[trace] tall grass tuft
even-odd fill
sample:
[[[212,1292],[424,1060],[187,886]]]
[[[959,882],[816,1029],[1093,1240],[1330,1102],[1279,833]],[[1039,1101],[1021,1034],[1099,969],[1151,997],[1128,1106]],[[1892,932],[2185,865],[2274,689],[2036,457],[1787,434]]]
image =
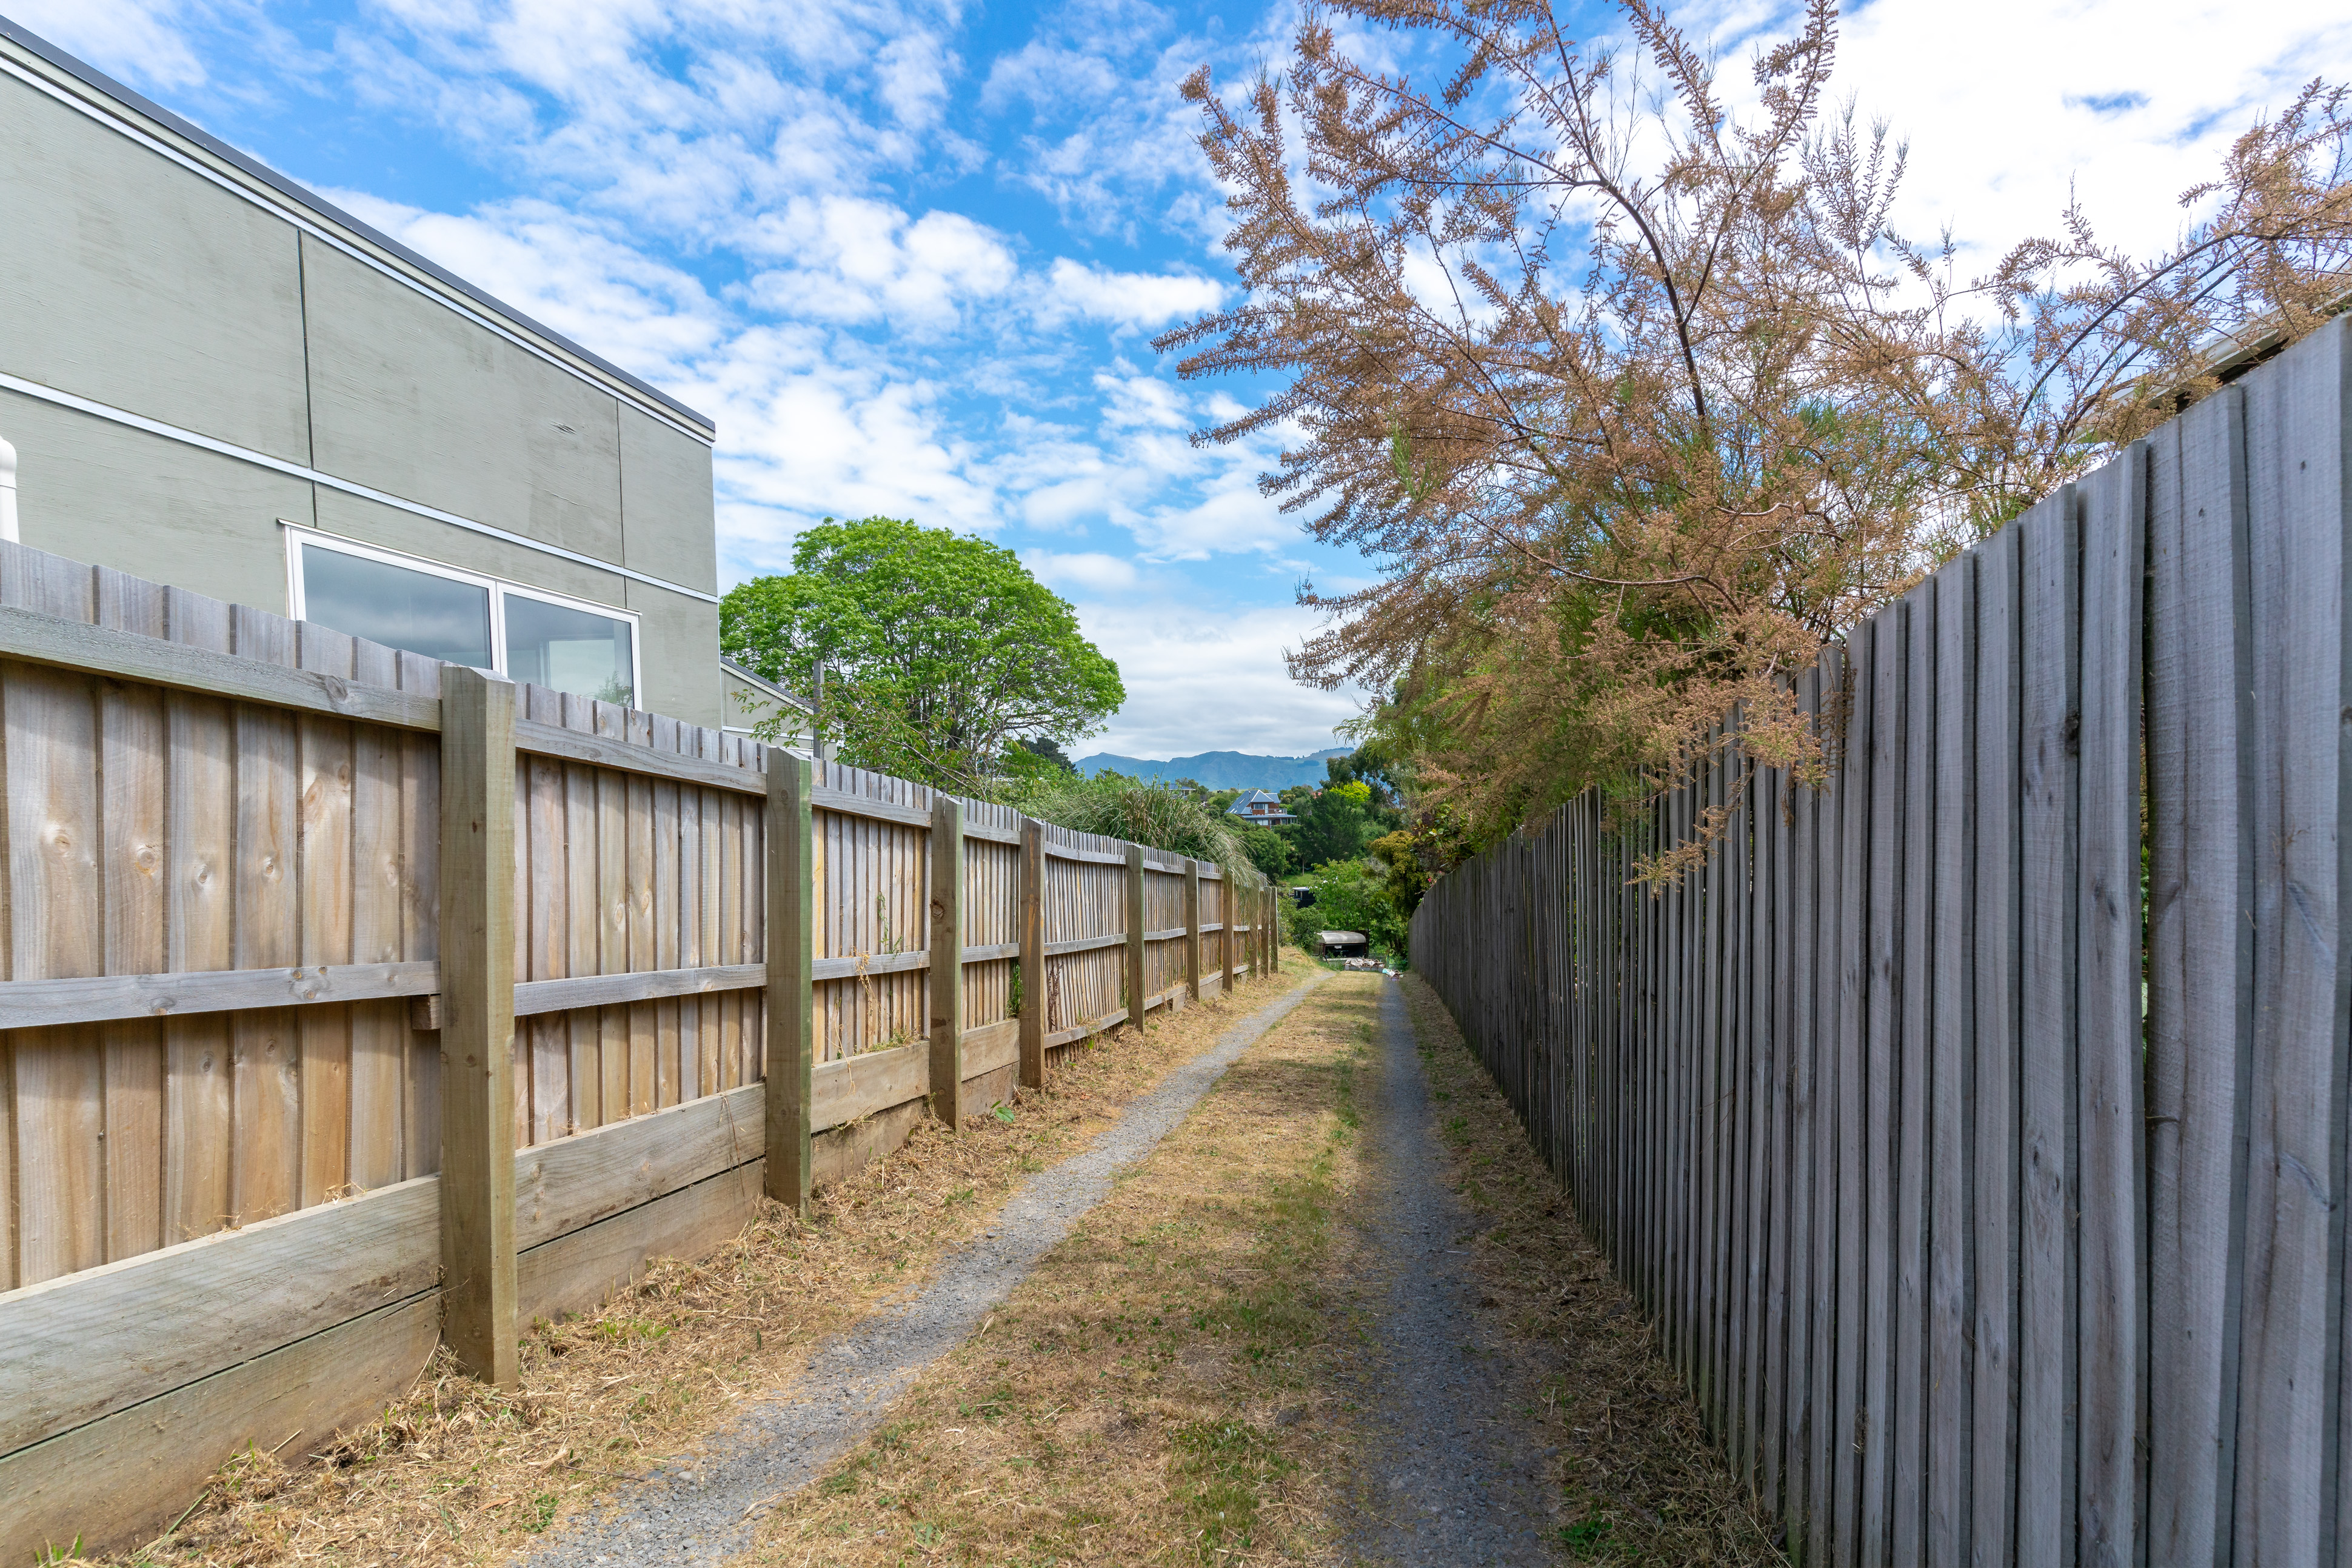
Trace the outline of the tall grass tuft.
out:
[[[1043,783],[1018,801],[1021,810],[1034,817],[1079,831],[1121,839],[1217,864],[1232,885],[1254,889],[1265,886],[1265,879],[1244,852],[1238,831],[1224,820],[1224,814],[1204,801],[1172,788],[1106,772],[1091,779],[1067,777]]]

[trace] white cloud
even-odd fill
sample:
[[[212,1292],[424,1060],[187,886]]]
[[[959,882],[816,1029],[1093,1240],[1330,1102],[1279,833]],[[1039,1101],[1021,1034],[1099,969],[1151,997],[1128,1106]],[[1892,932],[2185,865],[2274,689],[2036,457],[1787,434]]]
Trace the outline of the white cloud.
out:
[[[1293,754],[1323,745],[1353,700],[1290,686],[1279,658],[1312,628],[1308,612],[1263,605],[1297,576],[1346,577],[1257,486],[1296,432],[1266,430],[1225,448],[1193,446],[1192,431],[1243,412],[1234,391],[1180,383],[1134,340],[1232,298],[1224,259],[1199,259],[1230,220],[1192,143],[1200,126],[1173,85],[1206,58],[1229,94],[1286,53],[1297,12],[1281,0],[1223,32],[1184,33],[1185,18],[1135,0],[1070,0],[1025,18],[1014,48],[981,57],[963,0],[369,0],[307,54],[254,0],[16,0],[9,14],[150,89],[181,89],[194,108],[345,99],[474,163],[436,213],[429,172],[405,207],[344,192],[334,198],[517,306],[716,416],[722,558],[730,575],[784,565],[793,536],[821,515],[904,515],[1008,539],[1045,580],[1081,601],[1087,625],[1127,671],[1131,699],[1105,744],[1160,757],[1216,747]],[[1946,221],[1981,244],[1961,265],[1979,269],[2016,237],[2053,228],[2073,178],[2101,228],[2137,250],[2164,244],[2181,221],[2173,195],[2213,168],[2229,139],[2310,74],[2352,75],[2352,0],[2258,11],[2210,0],[2071,0],[2058,7],[1991,0],[1961,15],[1927,0],[1874,0],[1844,18],[1836,85],[1913,139],[1905,226],[1927,238]],[[1725,86],[1746,92],[1746,53],[1781,0],[1703,0],[1677,18],[1721,45]],[[1426,71],[1423,40],[1372,27],[1344,41],[1381,68]]]
[[[1055,588],[1105,593],[1135,589],[1140,579],[1135,562],[1130,559],[1097,552],[1060,553],[1033,549],[1023,551],[1023,561],[1038,580]]]
[[[1213,309],[1225,299],[1225,287],[1215,280],[1186,273],[1162,274],[1110,271],[1063,257],[1055,259],[1043,282],[1034,311],[1039,323],[1051,327],[1073,319],[1092,320],[1131,330],[1158,328]]]
[[[108,69],[148,89],[189,88],[206,81],[207,71],[185,34],[183,8],[175,0],[12,0],[7,15],[23,26],[88,59],[104,62]]]
[[[1320,691],[1291,684],[1283,664],[1284,650],[1297,646],[1318,624],[1313,612],[1291,606],[1239,611],[1213,602],[1164,602],[1151,606],[1079,604],[1081,628],[1118,664],[1129,700],[1103,734],[1086,747],[1145,758],[1164,758],[1215,749],[1299,756],[1337,744],[1332,729],[1360,711],[1353,693]]]
[[[2056,233],[2072,186],[2105,238],[2145,255],[2171,242],[2185,220],[2175,198],[2218,170],[2223,151],[2262,111],[2281,109],[2313,75],[2352,75],[2352,0],[2310,0],[2294,6],[2250,7],[2225,0],[2159,0],[2126,6],[2113,0],[2076,0],[2057,6],[2032,0],[1983,0],[1961,15],[1932,0],[1877,0],[1843,17],[1834,90],[1855,96],[1862,121],[1883,115],[1911,150],[1898,225],[1931,243],[1948,224],[1966,248],[1962,270],[1981,269],[2019,239]],[[1747,89],[1751,28],[1787,32],[1793,15],[1763,16],[1735,1],[1693,7],[1682,19],[1726,45],[1725,84]]]
[[[779,316],[851,323],[886,322],[891,326],[937,329],[955,325],[965,305],[1003,294],[1018,276],[1018,262],[1007,243],[994,232],[961,214],[935,211],[915,219],[893,205],[867,199],[833,196],[794,200],[754,223],[742,248],[756,256],[790,256],[793,265],[759,273],[748,287],[758,307]]]

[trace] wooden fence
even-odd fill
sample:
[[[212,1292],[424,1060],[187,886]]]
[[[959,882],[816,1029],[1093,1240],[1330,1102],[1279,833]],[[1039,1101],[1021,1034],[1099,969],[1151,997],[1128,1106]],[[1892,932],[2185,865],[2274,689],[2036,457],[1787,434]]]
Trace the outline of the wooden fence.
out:
[[[397,1394],[443,1341],[485,1377],[511,1378],[519,1323],[593,1304],[655,1256],[698,1254],[740,1229],[764,1191],[793,1204],[897,1144],[926,1114],[954,1123],[1045,1079],[1050,1053],[1154,1008],[1180,1008],[1273,962],[1270,892],[1228,888],[1217,868],[659,717],[485,675],[12,545],[0,545],[0,803],[5,804],[0,1062],[0,1560],[21,1561],[49,1541],[121,1543],[180,1510],[229,1452],[315,1441]]]
[[[1806,1562],[1844,1564],[2339,1564],[2352,1559],[2352,1388],[2347,1388],[2347,1089],[2352,1061],[2352,974],[2341,955],[2352,643],[2345,634],[2348,340],[2340,320],[2041,505],[1858,627],[1795,686],[1832,754],[1825,789],[1741,764],[1738,728],[1630,825],[1588,797],[1437,882],[1412,922],[1412,960],[1452,1009],[1654,1324],[1729,1458]],[[1630,882],[1635,860],[1679,841],[1715,807],[1729,816],[1701,865],[1655,896]]]

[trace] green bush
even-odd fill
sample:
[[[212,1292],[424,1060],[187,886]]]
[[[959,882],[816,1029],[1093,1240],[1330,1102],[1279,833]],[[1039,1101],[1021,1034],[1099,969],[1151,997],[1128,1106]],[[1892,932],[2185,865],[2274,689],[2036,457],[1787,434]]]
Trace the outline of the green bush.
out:
[[[1316,952],[1318,935],[1323,929],[1363,932],[1375,954],[1402,958],[1407,949],[1407,930],[1387,887],[1387,869],[1374,861],[1354,860],[1324,863],[1297,881],[1314,890],[1314,903],[1289,908],[1293,940],[1308,953]]]
[[[1223,812],[1190,793],[1106,770],[1086,779],[1070,777],[1045,780],[1017,795],[1013,802],[1030,816],[1079,831],[1121,839],[1184,856],[1213,862],[1236,886],[1261,888],[1267,883],[1241,842],[1241,836]]]

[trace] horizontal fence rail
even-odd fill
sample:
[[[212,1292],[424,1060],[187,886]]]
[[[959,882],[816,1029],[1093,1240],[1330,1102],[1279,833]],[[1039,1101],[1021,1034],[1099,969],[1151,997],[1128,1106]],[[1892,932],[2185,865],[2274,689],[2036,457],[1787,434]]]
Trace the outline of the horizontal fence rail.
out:
[[[793,1204],[897,1145],[925,1116],[954,1124],[1045,1079],[1051,1053],[1154,1009],[1181,1008],[1274,966],[1272,890],[1229,887],[1218,868],[652,715],[476,673],[16,546],[0,543],[0,1559],[33,1555],[47,1540],[124,1543],[249,1439],[268,1448],[368,1416],[445,1342],[479,1375],[509,1378],[518,1323],[592,1304],[656,1255],[693,1256],[738,1232],[765,1193]]]
[[[1435,882],[1412,920],[1411,950],[1654,1323],[1716,1437],[1803,1562],[1843,1565],[2341,1563],[2352,1535],[2352,1423],[2345,1237],[2352,985],[2342,955],[2352,650],[2345,631],[2348,340],[2339,320],[2042,503],[1856,628],[1793,685],[1830,764],[1819,789],[1740,751],[1739,716],[1630,822],[1590,795]],[[1694,867],[1653,890],[1640,867],[1678,844],[1704,849]]]

